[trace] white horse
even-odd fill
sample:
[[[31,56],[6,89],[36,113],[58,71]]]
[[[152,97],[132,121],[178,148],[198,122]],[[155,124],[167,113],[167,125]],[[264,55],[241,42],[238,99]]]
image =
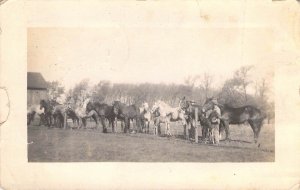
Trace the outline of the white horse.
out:
[[[139,108],[141,116],[142,128],[143,132],[148,133],[149,133],[149,129],[151,118],[151,112],[150,112],[148,103],[144,102],[140,108]]]
[[[170,106],[164,102],[159,100],[160,101],[156,101],[151,110],[152,113],[156,116],[154,120],[155,130],[155,134],[157,134],[157,127],[159,127],[160,123],[165,123],[166,128],[165,129],[165,133],[169,136],[171,136],[172,135],[170,129],[170,122],[181,121],[184,127],[185,125],[186,127],[186,122],[185,115],[184,111],[179,107],[174,108]]]

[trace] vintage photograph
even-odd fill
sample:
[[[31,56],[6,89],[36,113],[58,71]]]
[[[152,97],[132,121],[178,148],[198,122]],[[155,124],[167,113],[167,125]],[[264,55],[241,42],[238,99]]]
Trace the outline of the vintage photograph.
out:
[[[201,189],[299,189],[300,131],[299,125],[300,93],[300,20],[299,1],[292,0],[276,1],[210,1],[206,0],[186,1],[130,1],[24,0],[0,2],[0,188],[7,189]]]
[[[217,27],[122,27],[109,26],[105,27],[36,27],[27,28],[27,120],[28,162],[271,162],[275,162],[274,91],[273,86],[274,70],[272,62],[268,62],[269,49],[274,39],[272,31],[267,28],[254,28],[243,29],[232,27],[223,28]],[[209,18],[203,17],[204,21]]]

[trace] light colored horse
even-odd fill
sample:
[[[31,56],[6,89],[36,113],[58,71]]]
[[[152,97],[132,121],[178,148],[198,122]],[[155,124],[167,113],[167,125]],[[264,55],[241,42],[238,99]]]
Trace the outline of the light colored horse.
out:
[[[149,133],[149,129],[151,118],[151,112],[150,112],[148,103],[144,102],[140,108],[139,108],[141,116],[142,128],[143,132],[148,133]]]
[[[185,125],[186,127],[186,122],[185,115],[184,111],[179,107],[174,108],[170,106],[164,102],[159,100],[160,101],[155,102],[155,103],[152,108],[151,111],[155,116],[156,114],[154,125],[155,123],[155,134],[157,134],[157,127],[159,127],[160,123],[165,123],[166,128],[165,129],[165,133],[169,136],[171,136],[172,135],[170,129],[170,122],[181,121],[184,127]]]
[[[88,97],[87,99],[86,99],[82,102],[80,101],[76,102],[75,107],[76,108],[73,108],[74,111],[77,117],[79,118],[80,123],[81,124],[77,127],[80,128],[82,127],[83,124],[83,127],[86,127],[85,124],[86,126],[86,118],[89,118],[94,116],[98,114],[95,112],[97,111],[93,110],[88,113],[86,113],[86,107],[90,100]],[[96,124],[97,125],[97,121]],[[97,126],[95,127],[97,128]]]

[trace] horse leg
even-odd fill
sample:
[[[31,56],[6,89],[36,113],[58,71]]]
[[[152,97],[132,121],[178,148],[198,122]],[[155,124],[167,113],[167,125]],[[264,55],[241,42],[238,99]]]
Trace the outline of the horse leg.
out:
[[[50,128],[52,124],[52,118],[50,114],[48,114],[47,117],[47,126]]]
[[[161,135],[161,125],[159,121],[157,128],[158,126],[157,131],[158,135]]]
[[[168,130],[167,132],[168,128],[167,122],[165,122],[165,132],[166,136],[167,134]]]
[[[60,126],[62,129],[64,126],[64,117],[65,116],[61,115]]]
[[[80,127],[80,119],[81,118],[77,117],[77,129],[81,128]]]
[[[116,119],[112,119],[111,123],[112,121],[113,132],[116,133],[117,124],[117,120]]]
[[[171,128],[170,123],[171,122],[168,122],[168,135],[171,136],[172,136],[170,126]]]
[[[50,128],[53,124],[54,126],[54,117],[52,121],[52,115],[49,115],[48,120],[49,118],[49,126]]]
[[[105,122],[105,117],[104,116],[100,116],[100,119],[103,130],[103,133],[107,133],[107,128]]]
[[[40,118],[39,125],[37,126],[41,126],[43,120],[42,115],[43,114],[39,114]]]
[[[202,131],[201,129],[202,133],[202,140],[204,140],[206,138],[207,134],[206,135],[207,130],[206,129],[206,125],[202,125]]]
[[[127,122],[127,130],[130,131],[130,119],[128,117]],[[125,128],[126,128],[126,127],[125,126]]]
[[[49,127],[49,118],[47,114],[45,114],[45,125]]]
[[[125,116],[124,122],[125,126],[124,129],[124,133],[127,133],[128,123],[129,122],[130,122],[128,118],[126,117]]]
[[[136,119],[136,123],[138,132],[141,133],[142,133],[142,132],[143,128],[142,130],[143,126],[141,124],[141,120],[137,115]]]
[[[133,131],[135,129],[133,123],[132,124],[132,130],[131,128],[130,130],[131,121],[129,118],[127,124],[127,129],[129,133],[131,131],[129,130]],[[133,122],[134,121],[132,121],[132,122]]]
[[[154,122],[154,135],[157,135],[158,131],[157,125],[158,125],[157,119],[155,117]]]
[[[57,117],[56,115],[53,115],[53,123],[54,127],[57,127],[57,119],[56,121]]]
[[[186,138],[187,130],[186,132],[187,128],[187,124],[186,126],[182,126],[184,127],[183,134],[184,138]],[[189,123],[188,122],[188,124],[189,124]]]
[[[253,131],[254,135],[254,143],[257,143],[261,128],[262,124],[262,121],[258,120],[257,121],[253,120],[248,120],[248,122],[250,125]]]
[[[122,120],[120,120],[121,124],[121,131],[124,131],[124,121]],[[115,125],[117,125],[117,120],[116,118]]]
[[[140,131],[143,133],[146,133],[145,126],[145,122],[142,118],[140,121],[141,129]]]
[[[82,118],[82,123],[84,128],[86,128],[86,118]]]
[[[94,114],[90,117],[95,121],[96,127],[93,127],[93,129],[98,129],[98,118],[96,113],[92,113]]]
[[[227,121],[223,121],[224,123],[225,130],[226,136],[225,140],[226,138],[226,140],[230,140],[230,135],[229,126],[229,122]],[[222,122],[222,121],[221,120],[221,122]]]
[[[57,119],[57,124],[58,128],[61,128],[62,123],[61,119],[62,120],[61,116],[58,116]]]
[[[256,130],[257,132],[256,126],[255,126],[253,121],[251,120],[248,121],[248,122],[250,125],[253,131],[254,135],[254,141],[256,144],[257,141],[256,135],[257,137],[256,133],[257,134]]]
[[[60,119],[60,128],[63,128],[64,126],[64,119],[65,119],[63,114],[61,112]],[[67,118],[66,117],[66,119],[67,119]]]
[[[115,133],[115,130],[114,119],[109,119],[109,126],[112,126],[112,132]]]
[[[27,125],[30,125],[30,114],[27,114]]]
[[[187,140],[189,140],[189,129],[191,125],[191,122],[187,122],[186,126],[185,124],[184,127],[184,138]]]
[[[263,123],[263,119],[260,119],[257,124],[257,132],[256,137],[258,140],[259,136]]]
[[[167,136],[170,136],[170,126],[169,122],[166,122],[165,125],[166,126],[165,133]]]
[[[146,128],[146,133],[149,134],[150,122],[151,121],[147,121],[146,127],[147,129]]]
[[[30,125],[32,118],[31,120],[32,116],[32,113],[29,113],[27,116],[27,125]]]

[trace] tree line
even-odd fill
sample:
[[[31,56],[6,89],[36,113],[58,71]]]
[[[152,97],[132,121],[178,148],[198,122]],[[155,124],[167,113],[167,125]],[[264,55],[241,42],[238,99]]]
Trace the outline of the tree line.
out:
[[[213,87],[214,77],[206,72],[202,75],[190,76],[185,79],[184,84],[166,84],[162,83],[158,84],[148,83],[135,84],[117,83],[112,83],[109,81],[104,80],[95,85],[91,86],[89,84],[89,80],[85,79],[76,84],[74,87],[66,92],[64,88],[60,83],[56,81],[49,83],[49,93],[53,97],[65,94],[68,98],[72,98],[76,103],[84,93],[88,93],[92,100],[110,104],[115,100],[119,100],[124,103],[128,104],[135,104],[140,105],[143,101],[148,102],[150,106],[154,104],[154,101],[161,100],[173,106],[178,106],[180,98],[185,97],[190,100],[196,101],[200,104],[204,103],[206,99],[213,96],[218,98],[219,104],[227,104],[234,107],[237,107],[245,105],[252,105],[260,109],[266,113],[269,120],[275,118],[274,107],[274,100],[270,100],[267,95],[271,87],[264,78],[258,81],[250,78],[249,73],[253,68],[253,66],[243,66],[234,72],[233,76],[224,82],[223,86],[216,88]],[[251,95],[248,91],[250,83],[255,86],[255,91]]]

